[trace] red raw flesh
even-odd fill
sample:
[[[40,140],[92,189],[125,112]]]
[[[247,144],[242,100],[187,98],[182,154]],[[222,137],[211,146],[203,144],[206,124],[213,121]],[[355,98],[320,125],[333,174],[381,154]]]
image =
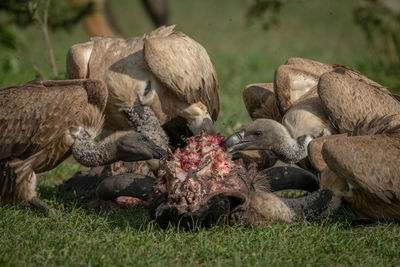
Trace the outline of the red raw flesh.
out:
[[[117,197],[115,200],[119,205],[128,208],[132,208],[142,206],[144,206],[144,201],[138,198],[126,196],[119,196],[121,197]]]
[[[213,169],[218,170],[218,176],[223,178],[223,174],[229,173],[230,169],[231,157],[223,151],[224,147],[225,138],[221,135],[208,135],[203,132],[200,136],[194,136],[186,139],[187,146],[182,150],[178,149],[173,153],[169,150],[169,161],[174,161],[176,168],[180,169],[186,174],[192,170],[196,170],[198,166],[207,161],[211,160]],[[181,173],[178,170],[177,173]]]
[[[243,168],[237,163],[232,161],[231,156],[224,151],[224,146],[225,138],[221,135],[208,135],[204,131],[198,136],[194,136],[186,139],[187,146],[182,149],[176,149],[174,154],[170,149],[168,159],[162,163],[159,173],[159,178],[154,187],[155,195],[160,195],[164,193],[168,193],[168,203],[176,206],[180,212],[186,212],[198,208],[207,197],[212,193],[231,186],[232,183],[237,184],[237,180],[231,178],[239,172],[243,174]]]

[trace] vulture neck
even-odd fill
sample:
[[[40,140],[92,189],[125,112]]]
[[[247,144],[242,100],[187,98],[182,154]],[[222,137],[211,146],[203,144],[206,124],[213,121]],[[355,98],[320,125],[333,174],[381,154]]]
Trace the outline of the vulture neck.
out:
[[[161,126],[153,110],[149,107],[144,105],[140,102],[139,98],[137,98],[134,103],[133,107],[129,109],[123,111],[127,117],[133,129],[138,132],[144,135],[154,142],[157,145],[166,150],[168,146],[169,139],[164,130]]]
[[[286,134],[280,137],[280,139],[272,149],[273,153],[274,151],[280,159],[288,163],[296,163],[303,159],[307,157],[307,147],[311,140],[312,140],[311,136],[307,135],[299,136],[301,137],[294,138],[290,135],[288,131],[286,131]]]
[[[94,141],[94,138],[88,134],[84,134],[83,136],[76,137],[74,143],[72,147],[72,153],[75,159],[81,164],[87,167],[93,167],[105,165],[110,164],[118,160],[116,140],[116,135],[112,135],[99,142]]]

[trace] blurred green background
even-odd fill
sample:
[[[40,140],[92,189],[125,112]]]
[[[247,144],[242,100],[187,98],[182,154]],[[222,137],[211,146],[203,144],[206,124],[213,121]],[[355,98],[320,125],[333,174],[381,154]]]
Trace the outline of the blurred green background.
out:
[[[206,48],[216,68],[220,85],[221,112],[217,124],[217,129],[227,135],[250,121],[241,99],[242,90],[247,84],[261,82],[271,82],[275,69],[290,57],[303,57],[327,63],[336,63],[345,64],[358,70],[394,91],[398,90],[400,73],[398,65],[390,64],[385,50],[379,48],[379,43],[385,36],[374,35],[368,39],[366,32],[379,29],[379,19],[386,18],[387,13],[373,18],[369,9],[377,6],[367,7],[374,1],[360,0],[312,0],[294,1],[272,0],[217,0],[188,1],[184,0],[169,0],[169,24],[177,24],[176,29],[187,34]],[[32,23],[26,28],[11,27],[18,38],[16,49],[1,48],[0,60],[1,64],[0,87],[5,87],[24,82],[37,78],[40,71],[45,78],[66,79],[65,58],[68,48],[73,44],[86,41],[90,38],[80,23],[48,33],[54,49],[55,60],[60,75],[53,77],[47,58],[46,49],[41,32],[36,24]],[[127,36],[140,36],[151,31],[154,27],[140,1],[122,0],[109,1],[118,25]],[[371,16],[361,24],[355,22],[361,6],[361,17]],[[263,10],[263,4],[279,3],[279,8]],[[253,6],[256,11],[250,18],[248,14]],[[373,24],[369,31],[366,21]],[[269,30],[263,29],[266,23]],[[52,1],[58,5],[61,1]]]

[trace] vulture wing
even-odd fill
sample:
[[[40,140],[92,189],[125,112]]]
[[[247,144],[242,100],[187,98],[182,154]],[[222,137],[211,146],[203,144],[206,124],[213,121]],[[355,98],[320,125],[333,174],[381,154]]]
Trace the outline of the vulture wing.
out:
[[[325,111],[329,117],[332,123],[340,133],[352,132],[356,124],[361,121],[368,123],[375,117],[381,117],[394,114],[400,114],[400,105],[398,101],[386,91],[363,81],[360,81],[339,72],[334,71],[322,75],[318,85],[318,93]]]
[[[60,137],[68,130],[80,116],[87,104],[88,99],[87,94],[84,88],[80,86],[62,86],[46,87],[42,81],[33,81],[20,85],[0,90],[0,160],[17,157],[24,158],[39,151],[42,147]]]
[[[253,120],[257,119],[262,118],[272,119],[280,122],[282,118],[277,107],[276,100],[272,83],[261,83],[257,84],[251,84],[246,87],[243,92],[243,100],[247,110],[249,114]]]
[[[389,92],[386,88],[364,76],[359,72],[347,66],[338,64],[327,64],[307,59],[299,58],[291,58],[287,60],[286,64],[277,68],[274,79],[274,87],[277,99],[277,104],[282,116],[297,101],[310,97],[316,96],[316,94],[312,93],[319,80],[320,76],[327,72],[336,71],[346,76],[370,85],[383,92]]]
[[[344,134],[339,134],[341,135],[334,134],[336,135],[329,135],[320,137],[312,140],[309,144],[307,148],[308,152],[308,158],[311,164],[318,172],[322,172],[327,165],[323,158],[322,153],[322,149],[323,145],[326,141],[344,137],[348,135]]]
[[[277,104],[282,116],[286,113],[289,108],[297,101],[302,98],[316,86],[319,78],[324,73],[333,70],[333,69],[330,65],[307,59],[299,58],[289,58],[285,64],[277,68],[274,75],[274,88],[277,100]]]
[[[360,81],[364,81],[366,83],[376,87],[381,90],[388,92],[387,88],[366,77],[356,70],[349,67],[345,65],[339,64],[328,64],[320,62],[302,58],[291,58],[287,60],[286,64],[300,69],[308,72],[318,76],[318,77],[327,72],[330,72],[334,70],[338,71],[347,76]]]
[[[202,46],[184,34],[179,32],[174,32],[168,36],[159,38],[155,37],[145,39],[144,48],[144,59],[148,67],[158,80],[174,94],[189,104],[200,102],[206,106],[213,119],[216,120],[219,112],[219,107],[218,84],[216,72],[206,51]]]
[[[395,199],[400,200],[400,179],[398,179],[400,168],[399,160],[400,156],[400,133],[393,134],[385,134],[373,136],[356,136],[339,138],[326,141],[322,150],[323,157],[329,168],[339,176],[345,179],[355,188],[363,192],[368,192],[389,203]]]

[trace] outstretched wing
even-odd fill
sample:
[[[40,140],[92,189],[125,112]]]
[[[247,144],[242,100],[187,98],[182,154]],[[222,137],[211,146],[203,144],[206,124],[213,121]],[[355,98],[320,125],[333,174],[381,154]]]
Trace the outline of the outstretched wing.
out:
[[[400,114],[400,103],[394,97],[384,90],[364,81],[359,80],[344,74],[347,70],[343,73],[342,70],[323,74],[320,79],[318,86],[318,93],[325,111],[329,117],[332,123],[340,133],[352,132],[356,124],[361,121],[368,123],[375,117],[381,117],[394,114]]]
[[[216,72],[206,51],[202,46],[184,34],[179,32],[174,32],[168,36],[160,37],[146,38],[144,45],[144,58],[148,67],[158,80],[174,94],[189,104],[200,102],[206,106],[212,118],[216,121],[219,111],[219,107],[218,84]]]
[[[329,140],[324,143],[322,151],[322,155],[330,170],[334,171],[339,176],[346,180],[350,185],[363,192],[370,193],[390,204],[394,199],[400,200],[400,178],[399,180],[400,166],[399,162],[400,154],[400,133],[394,134],[386,134],[371,136],[359,136],[345,137]]]
[[[87,104],[88,99],[87,94],[84,88],[76,85],[70,86],[71,85],[53,86],[47,87],[45,82],[41,81],[33,81],[13,87],[0,90],[0,160],[17,157],[24,158],[37,152],[44,146],[62,136],[65,132],[79,118]]]

